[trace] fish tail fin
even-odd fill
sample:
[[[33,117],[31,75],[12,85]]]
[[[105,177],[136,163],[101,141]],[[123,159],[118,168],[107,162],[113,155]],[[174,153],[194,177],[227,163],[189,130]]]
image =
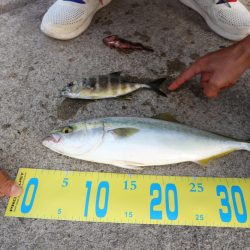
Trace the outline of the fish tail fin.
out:
[[[245,143],[246,147],[245,149],[250,152],[250,141],[249,141]]]
[[[146,85],[150,88],[152,89],[161,95],[166,97],[167,95],[167,91],[165,90],[164,89],[166,78],[159,78],[161,79],[157,79],[151,82],[144,84]]]
[[[248,140],[244,141],[243,142],[241,141],[238,142],[240,143],[239,150],[245,150],[250,152],[250,141]]]

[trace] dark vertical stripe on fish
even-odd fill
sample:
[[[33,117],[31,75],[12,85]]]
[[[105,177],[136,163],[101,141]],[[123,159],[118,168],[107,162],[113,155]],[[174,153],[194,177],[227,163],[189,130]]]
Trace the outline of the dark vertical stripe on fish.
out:
[[[114,96],[120,95],[121,91],[120,93],[121,87],[121,77],[119,76],[114,75],[110,75],[111,88],[110,91]]]
[[[85,78],[81,80],[81,85],[84,89],[88,84],[88,79]]]
[[[96,78],[92,77],[88,79],[88,84],[91,89],[95,89],[96,83],[97,82]]]
[[[108,88],[109,77],[105,75],[106,76],[100,76],[99,79],[99,83],[100,89],[105,90],[109,89]]]
[[[112,85],[115,85],[121,82],[121,77],[120,76],[116,76],[110,75],[110,81]]]

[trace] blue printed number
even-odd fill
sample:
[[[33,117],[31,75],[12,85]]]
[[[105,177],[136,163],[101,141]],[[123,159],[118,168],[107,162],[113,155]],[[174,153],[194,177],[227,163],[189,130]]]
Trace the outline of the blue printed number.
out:
[[[109,193],[109,183],[105,181],[101,182],[100,181],[97,192],[95,206],[95,212],[97,217],[101,218],[106,216],[108,207]],[[92,186],[92,182],[91,181],[87,181],[86,184],[87,192],[86,196],[84,213],[84,217],[87,217],[88,215],[89,206],[91,191]],[[104,203],[102,207],[100,204],[101,194],[104,193]],[[103,193],[102,191],[103,189]]]
[[[243,194],[241,188],[238,186],[232,186],[231,189],[232,200],[236,218],[239,223],[245,223],[247,220],[247,211],[245,202]],[[230,204],[228,192],[226,187],[222,185],[218,185],[216,188],[217,196],[221,197],[223,195],[221,199],[221,205],[226,208],[226,212],[221,209],[219,209],[219,211],[220,217],[223,222],[230,222],[232,219],[232,210]],[[238,205],[240,204],[237,205],[236,197],[237,195],[240,199],[242,213],[239,212]]]
[[[137,186],[136,181],[134,180],[130,181],[124,181],[124,190],[136,190]]]
[[[28,183],[25,190],[24,195],[24,197],[22,201],[21,208],[21,212],[24,213],[29,213],[31,210],[34,203],[35,198],[38,186],[38,179],[36,178],[31,178]],[[30,189],[33,185],[33,192],[31,198],[29,202],[29,204],[26,204],[27,199]]]
[[[99,185],[97,193],[96,202],[96,213],[97,217],[101,218],[106,216],[108,204],[109,192],[109,183],[107,182],[101,182]],[[105,193],[104,198],[105,196],[104,204],[102,208],[100,208],[100,200],[101,192],[103,189]]]
[[[165,191],[166,197],[166,210],[167,216],[169,220],[176,220],[178,216],[178,206],[177,191],[176,186],[173,184],[167,184],[166,187]],[[169,197],[170,192],[172,192],[174,196],[174,208],[171,212],[170,205]]]
[[[202,214],[196,214],[195,216],[197,221],[203,221],[204,219],[204,215]]]
[[[92,182],[91,181],[87,181],[86,184],[87,192],[85,204],[84,215],[84,217],[87,217],[88,215],[88,209],[89,205],[90,195],[92,184]]]
[[[173,184],[167,184],[165,190],[166,211],[167,218],[170,220],[176,220],[178,216],[178,199],[176,186]],[[152,183],[150,187],[150,196],[154,196],[156,192],[157,196],[157,197],[152,199],[150,205],[150,219],[153,219],[158,220],[162,219],[162,211],[156,210],[154,210],[154,207],[160,205],[162,200],[162,191],[161,187],[159,183]],[[173,193],[174,201],[173,208],[171,211],[170,201],[169,196],[170,198],[170,193]]]
[[[236,217],[238,222],[241,223],[245,223],[247,220],[247,214],[246,205],[244,199],[244,197],[242,191],[239,186],[232,186],[231,190],[233,203]],[[237,193],[240,198],[241,205],[242,209],[242,213],[240,213],[237,204],[236,197]]]
[[[67,187],[69,184],[69,178],[64,178],[63,180],[62,187]]]
[[[190,192],[203,192],[204,191],[204,187],[203,187],[202,183],[196,183],[198,184],[192,183],[188,184],[191,186]]]
[[[152,199],[150,206],[150,217],[151,219],[155,219],[159,220],[162,219],[162,211],[158,211],[154,210],[154,207],[160,205],[161,203],[162,197],[162,193],[160,184],[156,183],[153,183],[150,188],[150,196],[154,196],[154,193],[157,193],[157,197]]]
[[[232,218],[231,208],[230,206],[228,193],[226,187],[222,185],[218,185],[216,189],[217,195],[217,196],[222,197],[221,200],[221,204],[224,208],[225,206],[226,211],[223,211],[223,209],[219,209],[220,217],[223,222],[230,222]]]
[[[133,212],[129,211],[125,212],[125,217],[130,218],[134,217],[133,216]]]

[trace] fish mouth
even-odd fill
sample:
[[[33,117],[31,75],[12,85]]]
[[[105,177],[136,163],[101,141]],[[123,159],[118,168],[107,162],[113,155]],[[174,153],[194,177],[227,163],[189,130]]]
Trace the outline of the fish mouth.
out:
[[[51,134],[51,135],[43,139],[43,145],[45,145],[45,146],[49,144],[50,143],[55,143],[55,144],[59,143],[62,137],[58,134]]]
[[[64,89],[60,92],[60,97],[68,97],[69,95],[69,91],[68,91]]]
[[[61,94],[62,97],[67,97],[71,92],[72,88],[74,85],[74,83],[72,82],[70,83],[69,83],[62,89],[60,94]]]

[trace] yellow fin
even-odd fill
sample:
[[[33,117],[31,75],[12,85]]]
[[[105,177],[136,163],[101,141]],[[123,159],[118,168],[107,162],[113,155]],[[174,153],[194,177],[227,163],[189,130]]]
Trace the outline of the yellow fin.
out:
[[[159,114],[155,116],[151,117],[154,119],[163,120],[172,122],[176,122],[179,123],[174,116],[168,113],[162,113],[160,114]]]
[[[209,157],[210,158],[203,159],[197,162],[199,164],[203,166],[207,165],[210,161],[223,157],[237,150],[235,149],[231,149],[233,150],[229,150],[223,153]]]
[[[133,135],[139,131],[139,129],[133,128],[119,128],[111,130],[110,130],[112,133],[119,137],[123,138],[128,137]]]

